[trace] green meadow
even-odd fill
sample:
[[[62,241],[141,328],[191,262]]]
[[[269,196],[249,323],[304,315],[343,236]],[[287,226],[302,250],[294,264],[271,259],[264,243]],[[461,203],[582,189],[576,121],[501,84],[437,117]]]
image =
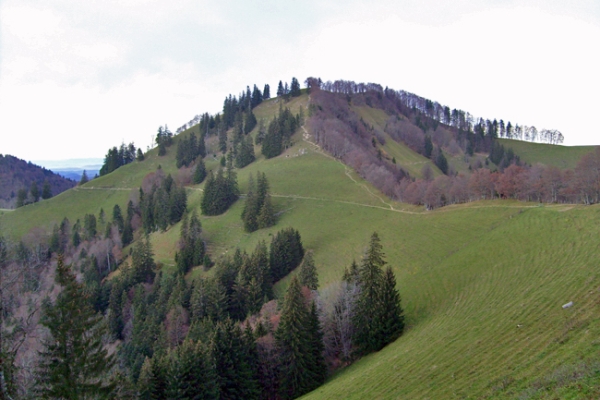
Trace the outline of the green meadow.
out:
[[[592,151],[595,146],[570,146],[554,145],[542,143],[534,143],[516,140],[504,139],[499,139],[499,142],[506,148],[512,148],[515,153],[524,161],[532,165],[536,163],[540,163],[548,165],[552,165],[562,169],[573,169],[582,156]]]

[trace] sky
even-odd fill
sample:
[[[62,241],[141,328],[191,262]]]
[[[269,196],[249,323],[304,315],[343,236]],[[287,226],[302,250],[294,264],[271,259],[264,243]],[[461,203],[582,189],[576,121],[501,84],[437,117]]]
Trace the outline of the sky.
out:
[[[72,158],[103,157],[110,147],[131,142],[145,150],[151,143],[159,126],[167,124],[172,131],[202,112],[219,113],[226,95],[237,95],[248,86],[269,84],[274,93],[278,82],[315,76],[326,81],[340,79],[376,83],[398,90],[405,90],[482,118],[495,118],[544,129],[558,129],[565,137],[565,145],[600,145],[600,130],[597,121],[600,87],[600,1],[470,0],[397,0],[345,1],[329,0],[282,1],[202,0],[157,1],[147,0],[1,0],[0,5],[0,154],[10,154],[28,160],[56,160]]]

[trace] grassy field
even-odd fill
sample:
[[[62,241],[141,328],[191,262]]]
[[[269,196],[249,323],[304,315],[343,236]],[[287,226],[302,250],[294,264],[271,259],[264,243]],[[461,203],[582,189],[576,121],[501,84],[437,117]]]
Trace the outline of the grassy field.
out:
[[[246,193],[250,173],[264,172],[268,178],[278,219],[276,226],[249,234],[243,231],[241,219],[243,197],[220,217],[201,217],[204,237],[213,260],[238,248],[251,251],[261,239],[269,243],[274,232],[290,225],[300,231],[305,248],[313,250],[322,288],[340,279],[343,268],[360,258],[373,231],[379,232],[387,259],[396,274],[406,316],[407,329],[404,335],[386,348],[359,361],[331,377],[326,384],[305,398],[433,399],[450,398],[600,398],[600,276],[599,261],[600,206],[542,205],[501,200],[449,206],[433,211],[388,200],[342,164],[303,139],[300,129],[293,137],[294,146],[276,158],[266,160],[262,157],[237,173],[241,193]],[[17,237],[40,225],[47,229],[67,215],[72,220],[103,208],[108,214],[115,203],[124,207],[133,189],[137,190],[144,176],[161,165],[166,172],[175,173],[175,143],[161,159],[152,150],[144,163],[134,163],[52,199],[0,215],[1,230]],[[171,269],[180,227],[179,223],[165,231],[150,235],[157,262]],[[188,187],[188,210],[199,210],[203,184]],[[269,119],[278,108],[278,102],[270,99],[255,110],[258,118]],[[306,95],[286,103],[297,109],[306,105]],[[415,162],[402,149],[398,150],[397,162]],[[290,277],[275,285],[276,294],[283,294]],[[206,273],[198,267],[190,272],[191,277]],[[564,311],[560,306],[572,300],[575,306]],[[382,115],[365,115],[380,124]],[[207,165],[213,169],[218,163],[213,159]]]
[[[592,151],[595,146],[565,146],[526,142],[522,141],[505,139],[499,139],[499,142],[506,148],[512,148],[515,153],[524,161],[530,164],[540,163],[548,165],[553,165],[562,169],[573,169],[576,165],[579,159],[584,155]]]

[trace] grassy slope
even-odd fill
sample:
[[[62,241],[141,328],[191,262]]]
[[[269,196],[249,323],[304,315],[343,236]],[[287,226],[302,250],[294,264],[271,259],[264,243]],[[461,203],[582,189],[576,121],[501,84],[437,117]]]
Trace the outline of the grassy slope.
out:
[[[308,396],[316,398],[391,398],[516,397],[531,389],[540,377],[556,377],[555,371],[561,365],[575,365],[598,353],[600,332],[598,290],[600,283],[597,270],[600,207],[539,206],[507,201],[483,202],[448,207],[431,212],[381,199],[376,191],[337,161],[321,153],[298,133],[294,137],[295,146],[279,157],[269,160],[263,158],[238,172],[241,192],[245,192],[249,174],[257,171],[266,172],[274,197],[274,205],[280,214],[277,226],[250,234],[243,232],[240,216],[244,201],[239,201],[221,217],[201,217],[205,236],[213,259],[238,247],[251,251],[259,240],[270,240],[270,235],[283,227],[292,226],[300,230],[306,248],[314,250],[321,287],[339,279],[343,269],[354,259],[359,259],[371,233],[376,230],[380,233],[388,260],[396,273],[409,328],[403,337],[380,352],[367,357],[337,374],[325,385]],[[86,212],[111,209],[115,202],[125,205],[130,190],[111,190],[117,188],[136,188],[145,174],[155,169],[159,162],[168,171],[174,170],[173,146],[166,157],[159,159],[152,154],[144,163],[129,165],[87,185],[113,188],[69,191],[54,199],[2,215],[0,222],[13,232],[26,232],[29,226],[61,219],[62,215],[82,217]],[[171,266],[180,228],[177,224],[166,232],[151,235],[157,260]],[[189,209],[199,209],[202,184],[189,189]],[[257,117],[266,118],[279,107],[272,99],[256,110]],[[576,303],[572,309],[565,311],[559,307],[570,300]],[[282,294],[288,279],[277,284],[276,291]],[[291,102],[298,107],[307,101],[301,98]],[[197,268],[192,274],[203,273]]]
[[[425,164],[429,164],[435,177],[443,174],[432,161],[412,150],[403,143],[395,142],[387,133],[383,133],[386,141],[385,145],[381,146],[390,158],[395,157],[398,165],[408,172],[413,177],[422,178],[421,171]],[[389,117],[383,110],[377,109],[367,106],[354,106],[353,108],[364,121],[383,132],[387,121]]]
[[[499,139],[500,143],[506,148],[512,148],[515,153],[524,161],[530,164],[540,163],[548,165],[553,165],[562,169],[573,169],[581,157],[593,150],[594,146],[565,146],[535,143],[506,139]]]
[[[412,327],[404,336],[377,354],[369,356],[342,372],[307,398],[418,398],[445,398],[514,397],[535,393],[535,381],[552,376],[561,365],[575,365],[593,356],[597,362],[600,345],[600,305],[598,290],[600,283],[597,267],[600,208],[575,208],[547,207],[530,209],[513,214],[476,235],[477,239],[444,256],[443,247],[433,242],[424,253],[440,255],[438,260],[425,261],[425,266],[411,273],[405,270],[421,260],[405,255],[398,259],[390,257],[398,275],[398,282]],[[456,217],[472,218],[468,206],[462,213],[448,212]],[[441,243],[453,241],[452,236],[439,231]],[[563,311],[561,305],[574,300],[575,307]],[[410,311],[417,305],[426,309],[424,315]],[[499,211],[485,210],[485,214],[501,215]]]

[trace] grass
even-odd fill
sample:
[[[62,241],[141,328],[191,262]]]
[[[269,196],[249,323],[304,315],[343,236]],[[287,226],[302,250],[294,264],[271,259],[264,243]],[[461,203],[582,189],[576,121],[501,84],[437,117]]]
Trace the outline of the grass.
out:
[[[552,165],[562,169],[573,169],[581,157],[594,149],[594,146],[566,146],[536,143],[506,139],[499,139],[499,142],[506,148],[512,148],[515,153],[524,161],[532,165],[536,163],[540,163],[548,165]]]
[[[359,259],[373,231],[379,232],[389,264],[396,274],[408,325],[404,335],[381,351],[364,358],[330,378],[326,384],[305,397],[310,398],[499,398],[598,398],[600,349],[600,281],[598,237],[600,233],[600,206],[587,207],[564,205],[539,206],[535,204],[501,200],[455,205],[432,211],[384,199],[374,188],[333,158],[323,154],[297,132],[293,139],[295,145],[280,156],[266,161],[263,157],[237,173],[242,194],[247,190],[248,175],[264,171],[269,181],[278,218],[276,226],[249,234],[243,231],[240,216],[243,206],[242,198],[220,217],[201,217],[204,237],[213,260],[240,248],[250,252],[261,239],[269,243],[274,232],[291,225],[300,231],[305,247],[314,251],[321,288],[340,279],[344,267]],[[116,202],[124,206],[132,190],[137,190],[144,176],[161,164],[164,171],[174,173],[176,143],[161,159],[151,152],[146,161],[125,166],[111,174],[50,199],[0,216],[3,231],[19,235],[40,224],[47,228],[67,215],[72,220],[102,209],[108,214]],[[180,228],[179,223],[168,230],[150,235],[156,258],[166,269],[174,269],[174,256]],[[188,188],[188,210],[199,210],[202,184]],[[272,99],[255,109],[258,118],[267,118],[280,107]],[[306,105],[306,95],[289,101],[292,108]],[[283,294],[290,277],[276,284],[276,294]],[[575,306],[565,311],[560,306],[572,300]],[[197,267],[189,277],[206,273]],[[379,114],[370,115],[374,122],[382,120]],[[206,164],[213,169],[217,164],[214,160]]]
[[[382,132],[385,139],[385,144],[381,147],[390,160],[395,157],[396,163],[413,177],[422,178],[422,170],[425,164],[429,164],[435,178],[440,175],[443,174],[431,160],[419,154],[411,149],[403,143],[400,143],[391,138],[387,133],[383,133],[387,120],[390,117],[382,110],[366,106],[354,106],[353,108],[364,121],[372,126]]]

